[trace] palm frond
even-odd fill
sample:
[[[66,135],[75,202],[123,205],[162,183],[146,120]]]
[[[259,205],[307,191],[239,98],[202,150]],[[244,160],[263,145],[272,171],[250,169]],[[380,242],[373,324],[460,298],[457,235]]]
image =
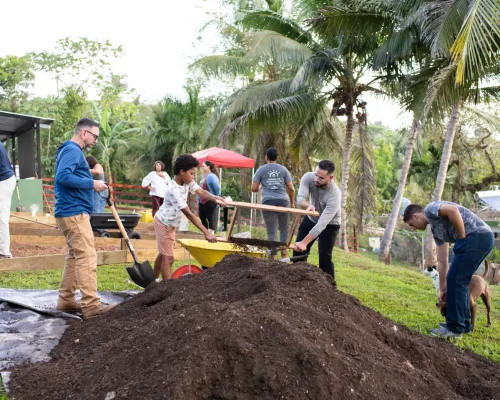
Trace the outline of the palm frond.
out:
[[[319,16],[320,10],[332,4],[332,0],[300,0],[296,3],[298,3],[298,13],[297,17],[299,21],[301,21]]]
[[[214,26],[217,32],[224,38],[228,40],[234,44],[241,44],[243,40],[245,33],[236,26],[222,19],[217,18],[210,21],[203,25],[199,32],[203,32],[206,28],[210,26]]]
[[[393,33],[388,38],[379,48],[374,55],[374,69],[382,68],[389,64],[393,63],[398,59],[403,59],[411,57],[415,55],[415,50],[418,45],[419,39],[417,28],[413,26],[409,26]]]
[[[500,10],[500,3],[496,0],[474,0],[470,2],[470,7],[459,32],[450,49],[452,60],[458,63],[456,77],[456,83],[461,85],[464,81],[465,73],[467,69],[473,80],[477,80],[484,72],[488,68],[488,64],[494,64],[498,62],[500,46],[500,28],[499,24]]]
[[[491,86],[487,87],[482,87],[478,89],[479,93],[479,97],[477,102],[488,103],[492,101],[500,101],[500,86]]]
[[[294,91],[309,87],[319,87],[323,85],[325,79],[334,76],[344,76],[350,73],[344,66],[340,53],[337,49],[325,49],[316,53],[303,64],[296,74],[291,85],[291,90]]]
[[[248,30],[259,30],[272,31],[280,34],[312,49],[316,44],[311,34],[300,26],[297,22],[271,10],[256,10],[258,11],[248,12],[238,23]]]
[[[423,41],[430,46],[431,54],[434,57],[448,57],[451,46],[459,31],[466,12],[469,0],[443,0],[441,1],[431,1],[423,6],[420,13],[421,19],[421,36]]]
[[[463,108],[472,113],[487,126],[490,130],[498,132],[500,132],[500,118],[493,114],[488,112],[483,111],[473,107],[463,106],[465,107]]]
[[[214,55],[201,58],[190,65],[189,68],[192,71],[199,71],[206,77],[220,79],[229,77],[230,78],[235,78],[239,76],[244,76],[251,75],[254,69],[254,65],[253,61],[239,56],[218,55]]]
[[[305,93],[277,99],[257,107],[241,115],[228,124],[221,133],[220,138],[221,141],[230,136],[239,129],[246,127],[250,132],[257,133],[263,130],[272,130],[282,129],[288,125],[302,119],[307,116],[314,104],[315,100],[314,95],[309,93]]]
[[[432,108],[439,112],[439,111],[443,112],[448,109],[460,99],[461,95],[455,86],[454,80],[457,64],[450,64],[436,71],[429,81],[426,96],[424,102],[424,115],[427,116]]]
[[[373,9],[361,9],[357,3],[354,7],[350,7],[343,5],[336,5],[327,7],[321,10],[322,16],[314,19],[310,20],[310,24],[317,33],[324,37],[332,38],[341,37],[342,42],[349,43],[362,41],[375,43],[378,39],[379,35],[387,35],[391,33],[393,23],[392,16],[387,13],[378,11]]]
[[[257,83],[250,85],[239,93],[234,99],[228,107],[226,112],[230,119],[259,108],[273,101],[290,96],[291,92],[290,90],[291,80],[287,79],[268,83]]]
[[[294,40],[275,32],[269,31],[260,31],[247,34],[245,40],[248,50],[244,59],[250,65],[261,60],[269,60],[274,64],[274,68],[280,69],[290,67],[297,69],[312,55],[311,50],[302,44]]]

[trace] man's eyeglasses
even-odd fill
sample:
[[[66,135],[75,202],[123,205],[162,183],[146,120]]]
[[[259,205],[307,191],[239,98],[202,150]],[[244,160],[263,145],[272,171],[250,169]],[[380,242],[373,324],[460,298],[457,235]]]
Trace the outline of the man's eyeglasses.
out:
[[[97,135],[88,130],[84,129],[81,130],[85,132],[86,132],[93,136],[93,137],[95,140],[96,142],[98,139],[99,135]]]

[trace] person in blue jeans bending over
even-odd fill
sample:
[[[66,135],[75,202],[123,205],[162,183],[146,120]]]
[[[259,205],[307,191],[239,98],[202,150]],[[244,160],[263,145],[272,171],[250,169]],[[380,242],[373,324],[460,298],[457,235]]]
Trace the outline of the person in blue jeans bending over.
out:
[[[99,164],[97,159],[93,156],[87,156],[86,158],[93,180],[99,180],[103,181],[105,180],[103,167]],[[101,192],[94,191],[94,203],[92,213],[104,213],[105,206],[106,202],[105,198],[108,196],[108,190],[107,189]],[[105,229],[95,229],[101,235],[105,234]]]
[[[432,335],[448,338],[455,338],[471,331],[471,320],[469,300],[469,284],[474,273],[492,249],[494,244],[494,236],[489,226],[477,216],[468,209],[455,203],[444,201],[435,201],[430,203],[424,208],[415,204],[410,204],[405,210],[403,219],[410,226],[422,231],[430,224],[433,236],[437,246],[437,254],[439,278],[440,282],[439,301],[447,303],[447,314],[446,323],[437,328],[430,331]],[[454,255],[450,266],[448,268],[448,253],[449,243],[454,243],[453,251]]]

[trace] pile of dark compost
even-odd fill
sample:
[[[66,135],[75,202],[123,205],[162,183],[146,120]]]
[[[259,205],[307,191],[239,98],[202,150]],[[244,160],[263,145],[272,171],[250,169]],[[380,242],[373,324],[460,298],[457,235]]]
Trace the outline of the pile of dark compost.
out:
[[[231,254],[212,269],[200,274],[162,283],[155,283],[131,300],[121,304],[104,316],[84,322],[72,322],[61,342],[52,352],[53,361],[26,365],[14,370],[11,376],[9,399],[299,399],[500,399],[500,365],[445,341],[418,334],[394,323],[360,304],[359,300],[334,289],[327,275],[307,263],[287,264]]]

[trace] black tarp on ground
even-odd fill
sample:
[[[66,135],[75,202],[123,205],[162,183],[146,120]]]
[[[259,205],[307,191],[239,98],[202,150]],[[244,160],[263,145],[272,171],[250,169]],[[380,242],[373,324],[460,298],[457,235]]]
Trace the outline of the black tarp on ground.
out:
[[[67,326],[67,318],[81,319],[81,315],[77,314],[62,313],[56,309],[58,290],[28,290],[0,289],[0,371],[8,370],[14,366],[28,362],[37,362],[49,359],[49,353],[58,343]],[[112,304],[119,303],[132,297],[136,292],[98,292],[103,304]],[[77,301],[81,296],[77,290]]]

